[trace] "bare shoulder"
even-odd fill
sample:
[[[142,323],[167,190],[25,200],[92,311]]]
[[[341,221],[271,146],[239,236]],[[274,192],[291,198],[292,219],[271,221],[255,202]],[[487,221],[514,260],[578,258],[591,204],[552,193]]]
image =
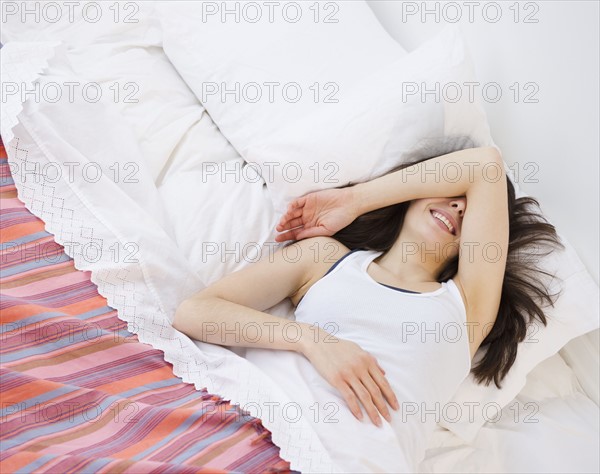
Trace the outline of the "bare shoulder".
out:
[[[304,282],[297,292],[289,297],[295,307],[313,284],[322,278],[335,263],[342,257],[350,251],[350,249],[337,240],[333,238],[325,236],[318,236],[301,240],[294,244],[298,249],[294,251],[290,250],[290,255],[288,258],[296,258],[302,261],[303,267],[306,268],[304,278]]]

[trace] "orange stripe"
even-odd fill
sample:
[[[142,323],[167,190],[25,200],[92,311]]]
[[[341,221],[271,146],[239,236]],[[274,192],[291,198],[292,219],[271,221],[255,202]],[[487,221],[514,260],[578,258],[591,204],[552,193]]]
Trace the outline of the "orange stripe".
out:
[[[4,199],[17,198],[17,193],[15,185],[6,185],[1,187],[2,191],[0,193],[0,199]]]
[[[83,301],[77,302],[70,305],[54,308],[54,310],[61,311],[70,314],[78,316],[83,313],[109,305],[106,299],[100,295],[96,295]],[[88,272],[82,272],[87,274]]]
[[[95,387],[97,389],[112,394],[118,394],[127,391],[132,388],[141,387],[149,383],[172,379],[173,375],[172,370],[165,366],[162,367],[133,377]]]
[[[36,220],[20,224],[16,224],[2,230],[0,234],[0,243],[5,243],[10,242],[31,234],[39,232],[44,230],[44,222],[36,218]]]
[[[3,324],[14,322],[36,315],[40,313],[49,311],[62,312],[78,316],[82,313],[108,306],[106,299],[99,294],[84,301],[61,307],[53,307],[34,304],[25,304],[13,306],[2,310],[0,313],[0,322]]]
[[[34,462],[39,459],[43,455],[36,453],[32,453],[25,451],[20,451],[15,453],[8,458],[0,462],[0,472],[9,473],[16,472],[20,470],[29,464]]]
[[[234,435],[228,438],[210,443],[202,452],[185,461],[201,467],[224,453],[245,439],[256,435],[256,429],[247,426],[246,429],[241,429]]]
[[[141,440],[121,451],[117,451],[113,453],[114,457],[130,458],[154,446],[161,441],[168,435],[172,434],[176,428],[186,421],[193,413],[193,411],[185,410],[175,410],[169,414],[149,433]],[[203,418],[198,418],[193,424],[189,425],[186,431],[191,431],[197,428],[197,426],[203,422]]]
[[[126,408],[131,405],[131,401],[126,399],[121,399],[116,402],[116,406],[110,410],[106,410],[104,416],[93,423],[87,423],[79,426],[70,433],[57,433],[56,436],[45,436],[40,439],[40,437],[36,438],[38,441],[27,446],[27,450],[35,452],[42,450],[47,449],[49,445],[68,445],[70,441],[84,437],[101,429],[108,424],[114,422],[114,409],[119,413],[131,413]]]
[[[33,304],[27,304],[19,305],[7,308],[0,313],[0,322],[3,324],[14,322],[48,311],[62,312],[78,316],[82,313],[107,306],[108,306],[107,300],[99,294],[82,302],[60,307],[49,307]]]
[[[0,313],[0,323],[6,324],[19,321],[46,311],[49,309],[56,310],[53,308],[47,308],[43,306],[34,304],[23,304],[21,305],[13,306],[2,310]]]
[[[110,471],[107,471],[111,474],[121,474],[125,472],[130,468],[136,463],[136,461],[130,460],[122,460],[115,464],[109,464],[109,467]],[[98,471],[101,472],[105,472],[102,470]]]
[[[33,398],[56,389],[62,385],[57,383],[38,379],[35,380],[6,391],[2,391],[2,403],[16,403]]]

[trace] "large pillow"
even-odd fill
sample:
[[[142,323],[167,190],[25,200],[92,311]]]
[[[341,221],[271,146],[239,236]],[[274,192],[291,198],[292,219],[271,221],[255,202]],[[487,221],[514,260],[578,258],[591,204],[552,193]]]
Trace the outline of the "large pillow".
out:
[[[458,29],[449,28],[428,43],[409,55],[387,34],[364,1],[326,3],[335,7],[316,18],[315,5],[322,9],[324,4],[283,2],[272,17],[261,13],[255,2],[225,2],[207,12],[206,4],[194,2],[162,2],[156,7],[163,29],[163,47],[168,57],[205,107],[222,132],[250,165],[266,181],[276,213],[281,214],[290,200],[308,192],[372,178],[415,156],[415,152],[444,153],[461,148],[492,144],[484,112],[478,104],[470,100],[464,83],[472,79],[473,72]],[[292,10],[299,21],[289,21]],[[277,84],[271,90],[266,84]]]
[[[316,3],[278,1],[271,14],[263,2],[208,2],[164,1],[156,3],[156,12],[163,29],[163,49],[180,74],[207,109],[223,133],[245,158],[247,149],[255,140],[270,136],[284,124],[290,123],[305,114],[314,113],[319,103],[330,105],[349,87],[380,67],[405,55],[404,49],[388,35],[364,1]]]
[[[74,104],[83,98],[93,103],[99,95],[97,106],[116,108],[131,130],[149,167],[154,180],[158,182],[170,156],[177,150],[179,154],[193,153],[203,146],[202,133],[196,130],[205,110],[171,64],[161,48],[160,24],[152,13],[155,5],[151,2],[127,2],[123,3],[93,2],[67,6],[60,2],[49,2],[45,4],[37,2],[8,2],[3,12],[3,23],[0,36],[2,43],[42,41],[60,41],[64,43],[66,57],[70,64],[77,83],[72,87]],[[58,83],[58,87],[50,87],[40,95],[54,101],[53,94],[58,91],[65,95],[70,94],[67,84]],[[234,158],[238,155],[232,149],[229,158]]]
[[[246,160],[257,165],[270,190],[276,212],[283,213],[290,201],[308,192],[369,180],[387,173],[400,164],[476,146],[494,145],[483,110],[477,102],[470,102],[463,84],[474,79],[471,63],[459,30],[455,28],[447,28],[415,51],[372,72],[342,94],[338,105],[318,104],[318,111],[281,125],[274,134],[254,143],[247,151]],[[278,169],[273,163],[282,164]]]
[[[13,72],[10,82],[20,87],[23,83],[14,76],[22,57],[15,57],[9,69],[8,55],[30,57],[32,51],[24,48],[29,41],[37,49],[49,47],[50,67],[38,81],[41,99],[58,89],[63,92],[61,100],[39,101],[43,117],[50,117],[62,139],[89,159],[107,166],[106,172],[128,193],[136,188],[131,182],[139,181],[148,170],[156,188],[137,203],[158,219],[186,256],[205,283],[238,269],[254,260],[255,245],[245,243],[264,242],[274,224],[273,212],[261,180],[245,180],[242,184],[234,171],[242,168],[243,160],[217,128],[202,105],[180,76],[162,50],[160,22],[153,13],[153,2],[102,3],[72,5],[73,17],[69,18],[67,6],[61,3],[14,2],[6,7],[1,31],[3,73]],[[115,155],[112,145],[124,139],[102,128],[104,114],[112,117],[112,125],[127,137],[127,143],[139,153]],[[7,99],[17,101],[14,107],[3,107],[1,115],[15,118],[20,108],[21,93],[16,87]],[[101,90],[101,98],[96,102],[86,101],[82,91],[87,84],[91,85],[88,95]],[[72,100],[68,98],[66,83],[76,83]],[[218,208],[208,197],[223,196]],[[55,55],[52,41],[62,43]],[[100,16],[97,22],[90,21],[95,11]],[[54,12],[64,13],[54,22]],[[35,18],[36,9],[46,13]],[[63,123],[73,123],[62,128],[57,123]],[[139,155],[144,163],[135,162]]]

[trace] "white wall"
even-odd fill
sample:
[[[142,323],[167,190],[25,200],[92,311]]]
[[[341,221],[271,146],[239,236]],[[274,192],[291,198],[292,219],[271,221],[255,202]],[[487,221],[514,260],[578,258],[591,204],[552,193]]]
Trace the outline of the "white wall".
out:
[[[595,280],[599,282],[599,56],[599,3],[595,1],[556,1],[518,2],[512,1],[434,2],[389,0],[367,0],[388,33],[410,52],[455,19],[459,11],[463,16],[458,22],[468,42],[479,80],[483,84],[494,82],[499,84],[503,93],[499,102],[483,101],[495,142],[501,148],[505,160],[520,172],[519,186],[527,193],[538,199],[545,214],[574,247]],[[521,83],[519,101],[514,103],[514,93],[508,88],[516,82]],[[533,87],[538,87],[532,98],[538,103],[525,103],[523,95],[534,91]],[[537,85],[525,90],[523,85],[529,81]],[[438,18],[432,13],[421,16],[426,11],[439,11]],[[491,21],[499,12],[501,16],[495,24]],[[524,22],[525,18],[539,22]]]

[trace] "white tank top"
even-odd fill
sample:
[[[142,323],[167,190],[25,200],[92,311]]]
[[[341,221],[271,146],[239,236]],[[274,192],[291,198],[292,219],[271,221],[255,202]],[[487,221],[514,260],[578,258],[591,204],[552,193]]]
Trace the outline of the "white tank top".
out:
[[[319,326],[339,338],[351,340],[376,357],[399,401],[401,409],[393,415],[392,426],[405,451],[410,469],[415,469],[424,456],[428,439],[440,417],[453,418],[457,413],[446,405],[470,371],[471,361],[466,322],[466,311],[459,291],[452,279],[433,292],[417,293],[385,285],[374,280],[367,272],[368,265],[383,252],[357,249],[346,254],[331,267],[327,274],[311,286],[296,308],[296,320]]]
[[[436,291],[425,293],[408,292],[376,282],[366,271],[369,263],[383,252],[357,249],[346,254],[334,264],[324,276],[312,285],[296,307],[295,316],[297,321],[314,324],[340,338],[353,341],[376,357],[399,401],[400,411],[389,410],[392,416],[391,424],[381,417],[382,427],[373,425],[362,406],[363,422],[355,418],[341,394],[322,377],[306,357],[296,352],[254,348],[247,348],[246,358],[274,380],[290,397],[294,406],[285,407],[290,418],[298,412],[311,424],[340,472],[417,472],[435,425],[442,418],[455,418],[456,412],[444,407],[469,372],[471,363],[466,323],[466,312],[458,289],[451,279]]]

